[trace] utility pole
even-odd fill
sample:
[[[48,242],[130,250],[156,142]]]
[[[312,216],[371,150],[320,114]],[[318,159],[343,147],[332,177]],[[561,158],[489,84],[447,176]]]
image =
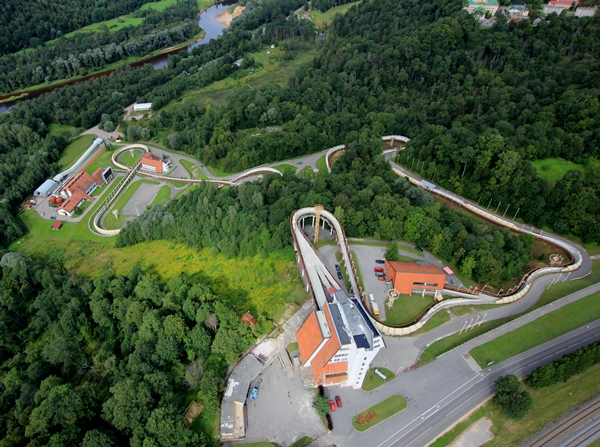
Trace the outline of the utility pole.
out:
[[[510,204],[508,204],[506,209],[503,215],[503,218],[505,216],[510,206]]]
[[[493,198],[491,198],[488,204],[487,208],[489,209],[490,206],[492,202]]]
[[[513,222],[515,220],[518,213],[520,209],[520,207],[519,207],[516,212],[513,218]]]
[[[500,201],[496,209],[495,213],[497,214],[499,207],[501,203]]]

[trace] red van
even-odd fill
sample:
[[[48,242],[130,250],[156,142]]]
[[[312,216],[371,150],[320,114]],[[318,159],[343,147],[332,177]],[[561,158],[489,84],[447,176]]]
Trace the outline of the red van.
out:
[[[374,270],[374,272],[384,272],[384,269],[381,267],[375,267]]]

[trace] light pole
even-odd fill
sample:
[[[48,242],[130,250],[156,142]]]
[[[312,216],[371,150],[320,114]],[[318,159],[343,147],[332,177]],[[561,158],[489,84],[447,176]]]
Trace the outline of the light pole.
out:
[[[508,204],[506,209],[503,215],[504,218],[510,206],[510,204]]]
[[[518,213],[520,209],[520,206],[515,213],[514,218],[513,216],[513,221],[515,220]]]

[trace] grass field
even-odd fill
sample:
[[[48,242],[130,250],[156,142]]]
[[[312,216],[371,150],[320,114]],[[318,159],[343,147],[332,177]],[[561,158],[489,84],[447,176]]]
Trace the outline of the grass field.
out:
[[[566,382],[539,389],[533,389],[526,387],[533,399],[533,409],[524,419],[518,420],[507,418],[494,402],[489,401],[450,431],[434,442],[430,447],[442,447],[447,445],[473,423],[483,417],[489,417],[493,424],[491,430],[495,438],[484,445],[488,447],[510,447],[521,445],[529,438],[571,408],[581,404],[600,394],[600,381],[598,377],[600,373],[600,365],[596,365],[582,374],[571,378]]]
[[[407,401],[403,396],[397,395],[393,395],[387,399],[359,414],[353,417],[352,421],[352,425],[354,429],[360,432],[364,431],[372,427],[405,409],[408,405]],[[358,421],[361,417],[365,422],[361,423]]]
[[[264,85],[278,84],[283,86],[300,65],[310,61],[316,54],[316,50],[307,51],[300,54],[290,61],[284,61],[282,57],[284,51],[280,48],[266,49],[258,53],[251,53],[254,58],[264,66],[259,70],[248,69],[248,74],[241,78],[235,79],[231,76],[211,84],[201,89],[189,92],[183,95],[182,99],[174,102],[191,101],[204,106],[209,104],[215,106],[225,105],[240,91],[244,89],[257,89]]]
[[[155,206],[160,205],[164,205],[169,199],[170,198],[171,190],[167,185],[163,185],[165,186],[162,186],[157,194],[149,206],[149,210]]]
[[[428,320],[422,328],[416,331],[408,336],[418,336],[423,334],[429,331],[450,321],[450,317],[447,312],[443,311],[439,311],[432,317]]]
[[[324,174],[328,174],[328,172],[326,162],[326,155],[324,155],[317,160],[316,165],[317,169],[319,169],[319,172]]]
[[[99,138],[95,135],[82,135],[69,144],[64,150],[61,157],[58,162],[62,167],[67,168],[71,166],[90,146],[94,140],[94,139]],[[55,128],[57,132],[60,130]]]
[[[502,325],[503,324],[508,322],[513,318],[508,318],[496,320],[483,323],[467,331],[461,333],[457,333],[441,339],[433,343],[424,350],[419,359],[419,363],[427,363],[433,360],[442,354],[482,334]]]
[[[180,159],[180,162],[182,165],[186,170],[188,172],[192,179],[208,179],[208,177],[200,168],[200,167],[193,163],[187,160]]]
[[[136,191],[144,184],[150,184],[157,185],[158,182],[147,180],[136,180],[129,184],[125,189],[125,191],[121,192],[117,200],[109,208],[105,213],[102,222],[102,226],[107,229],[110,230],[120,229],[123,225],[129,216],[130,215],[124,215],[120,213],[123,208],[131,198]],[[116,219],[112,211],[116,209],[119,213]],[[145,211],[144,209],[139,211]]]
[[[281,165],[274,166],[274,168],[285,174],[287,172],[294,174],[296,171],[296,166],[291,164],[279,164]]]
[[[90,165],[86,167],[85,172],[92,173],[100,167],[104,168],[109,167],[114,167],[112,163],[112,156],[113,152],[108,152],[110,151],[106,150],[100,154]]]
[[[433,296],[426,295],[422,298],[420,294],[415,294],[411,295],[400,295],[395,301],[392,308],[390,310],[385,304],[386,324],[397,325],[408,323],[418,316],[422,311],[434,302]]]
[[[141,159],[145,151],[141,149],[135,149],[135,148],[126,151],[120,154],[117,161],[125,165],[133,168]]]
[[[587,297],[565,306],[541,317],[536,320],[499,337],[492,341],[479,346],[470,351],[472,356],[480,366],[484,366],[491,362],[498,363],[573,330],[595,320],[600,318],[600,291]]]
[[[561,180],[569,170],[576,170],[583,171],[585,166],[560,158],[549,158],[547,159],[533,161],[532,164],[536,171],[539,177],[550,180]]]
[[[52,123],[48,124],[48,129],[51,135],[57,136],[61,136],[65,138],[70,138],[72,132],[78,130],[75,127],[67,125]]]
[[[364,379],[362,387],[363,391],[369,392],[390,381],[394,379],[395,377],[394,373],[386,368],[378,367],[377,369],[387,377],[385,381],[374,372],[375,368],[370,368],[367,372]]]
[[[325,12],[324,13],[320,11],[315,9],[311,10],[309,14],[313,22],[317,28],[322,28],[328,25],[336,14],[343,14],[351,7],[359,3],[360,2],[353,2],[347,4],[335,7]]]

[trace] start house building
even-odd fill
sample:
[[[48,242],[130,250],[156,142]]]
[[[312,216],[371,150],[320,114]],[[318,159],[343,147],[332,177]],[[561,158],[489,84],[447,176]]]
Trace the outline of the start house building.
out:
[[[311,368],[316,385],[325,385],[338,384],[344,386],[351,386],[356,389],[361,387],[370,363],[384,344],[382,337],[369,317],[359,300],[347,296],[345,292],[341,290],[330,289],[326,293],[326,302],[322,304],[320,309],[313,311],[298,332],[297,337],[300,352],[304,366]]]

